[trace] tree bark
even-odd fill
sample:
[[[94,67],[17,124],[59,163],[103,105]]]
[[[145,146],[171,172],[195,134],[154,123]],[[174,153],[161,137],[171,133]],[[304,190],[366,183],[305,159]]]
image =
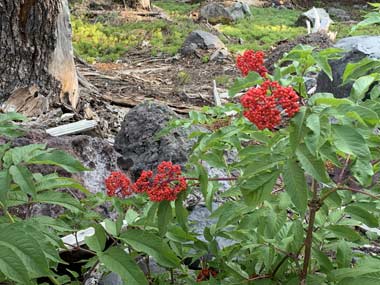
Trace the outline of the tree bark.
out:
[[[129,7],[133,8],[134,9],[140,9],[147,10],[151,10],[151,1],[149,0],[128,0],[127,2]]]
[[[17,104],[23,104],[24,109],[32,105],[31,100],[38,106],[50,106],[62,102],[70,104],[74,109],[78,104],[78,82],[73,57],[73,52],[71,40],[71,31],[68,6],[67,0],[0,0],[0,103],[8,99],[12,104],[5,104],[9,110],[21,111]],[[35,108],[33,112],[38,112]]]

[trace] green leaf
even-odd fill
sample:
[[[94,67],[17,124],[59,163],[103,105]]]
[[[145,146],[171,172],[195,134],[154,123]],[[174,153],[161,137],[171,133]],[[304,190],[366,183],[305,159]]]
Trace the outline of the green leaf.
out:
[[[357,267],[349,268],[344,268],[338,269],[331,271],[330,275],[332,280],[337,281],[347,278],[356,278],[360,276],[378,272],[380,272],[380,268],[364,266],[355,266]],[[365,283],[363,283],[363,285],[368,285]]]
[[[357,132],[355,128],[349,126],[343,125],[332,125],[333,140],[332,141],[336,148],[344,153],[354,155],[361,158],[370,159],[370,152],[367,144],[364,138]]]
[[[35,202],[54,204],[59,205],[68,209],[74,212],[78,212],[83,210],[81,205],[79,201],[71,196],[70,194],[63,192],[48,191],[44,191],[37,194],[36,199],[35,197]]]
[[[238,264],[238,263],[230,261],[231,262],[225,262],[226,265],[231,273],[238,276],[243,279],[249,279],[249,274],[240,267],[242,266]]]
[[[365,161],[358,159],[357,159],[353,165],[351,169],[352,172],[354,176],[359,182],[361,185],[365,186],[369,186],[372,182],[372,180],[374,173],[373,167],[371,162],[369,161]]]
[[[296,153],[297,157],[299,160],[301,164],[301,166],[307,173],[320,182],[327,183],[331,180],[330,179],[326,171],[325,166],[322,160],[315,157],[311,154],[305,145],[301,145],[297,148]]]
[[[350,267],[352,260],[352,250],[350,246],[348,246],[348,243],[342,240],[338,242],[337,249],[336,259],[338,266],[338,267],[342,268],[346,267]]]
[[[39,153],[45,149],[46,148],[46,144],[31,144],[26,146],[16,147],[12,148],[9,152],[10,152],[12,158],[13,164],[18,164],[22,162],[27,161],[34,155]]]
[[[366,57],[358,62],[352,63],[348,63],[345,70],[343,74],[343,84],[347,84],[350,80],[358,78],[361,76],[365,76],[366,75],[374,69],[379,67],[379,61]]]
[[[344,225],[331,225],[326,228],[329,230],[338,237],[341,238],[343,238],[349,241],[355,241],[360,240],[361,237],[360,236],[355,230],[348,226]]]
[[[292,150],[295,151],[300,142],[303,137],[305,130],[304,124],[305,122],[306,110],[305,108],[301,108],[299,112],[297,114],[291,121],[292,131],[290,132],[289,139]]]
[[[369,76],[365,76],[361,77],[355,81],[351,90],[350,97],[351,98],[355,101],[357,101],[362,100],[368,91],[371,85],[375,80],[376,79],[372,76],[368,75]]]
[[[319,99],[315,99],[315,104],[318,105],[325,105],[333,107],[337,107],[338,106],[347,104],[348,105],[352,105],[354,104],[351,100],[343,98],[339,99],[340,98],[317,98]]]
[[[319,250],[315,248],[313,248],[313,255],[319,264],[322,270],[327,273],[334,269],[334,267],[332,263],[328,257],[327,258],[326,254]]]
[[[132,257],[128,255],[125,251],[116,247],[112,247],[104,252],[98,253],[99,261],[105,265],[109,270],[118,274],[123,280],[125,284],[138,285],[147,285],[149,284],[144,274],[138,266]]]
[[[11,182],[11,178],[9,174],[8,170],[4,170],[0,171],[0,202],[5,206],[6,206],[8,197],[8,192],[10,189]]]
[[[40,277],[50,275],[49,268],[45,255],[39,244],[38,240],[35,239],[32,232],[26,232],[21,229],[18,224],[11,224],[2,228],[0,232],[0,271],[4,273],[8,277],[13,280],[20,282],[23,284],[33,284],[31,281],[32,278]]]
[[[271,193],[280,173],[279,171],[273,171],[271,172],[262,172],[255,176],[249,177],[248,179],[244,179],[244,177],[241,177],[242,181],[239,184],[244,200],[246,204],[251,206],[255,206],[259,203],[269,198]]]
[[[344,208],[345,212],[349,214],[355,219],[370,227],[378,227],[379,223],[378,218],[368,211],[363,207],[354,205],[351,205]]]
[[[163,236],[165,235],[167,231],[167,227],[170,222],[172,218],[172,209],[170,201],[163,201],[159,203],[157,214],[158,218],[158,227],[160,235]]]
[[[135,249],[135,250],[143,252],[151,256],[162,266],[171,268],[180,266],[179,260],[175,254],[163,240],[156,235],[143,230],[135,229],[130,229],[120,235],[120,239],[124,241]]]
[[[228,93],[231,98],[233,96],[242,90],[247,88],[252,87],[263,82],[263,78],[258,74],[255,72],[249,72],[249,74],[245,77],[236,79],[234,83],[230,89],[229,89]]]
[[[44,176],[39,179],[38,180],[36,184],[36,191],[38,192],[46,190],[50,190],[64,188],[70,188],[79,190],[86,194],[89,194],[89,191],[84,187],[77,181],[75,179],[63,177],[58,177]]]
[[[323,70],[325,74],[329,77],[330,81],[333,81],[332,70],[330,65],[328,61],[328,57],[323,55],[319,55],[317,54],[313,56],[316,61],[318,66]]]
[[[337,284],[339,285],[356,285],[360,284],[365,285],[379,285],[380,283],[380,276],[359,276],[361,277],[352,278],[348,278],[344,279]]]
[[[51,150],[53,151],[43,153],[34,157],[27,162],[33,164],[38,164],[55,165],[60,167],[71,173],[77,173],[75,172],[85,171],[89,170],[89,169],[85,167],[77,160],[65,152],[61,150]]]
[[[26,121],[27,119],[28,118],[19,113],[15,112],[6,112],[8,113],[0,114],[0,123],[2,123],[6,121]]]
[[[319,147],[320,137],[320,133],[321,129],[320,120],[319,116],[316,114],[312,114],[307,118],[306,122],[306,126],[312,131],[312,134],[305,136],[304,140],[307,147],[311,153],[315,154]]]
[[[9,173],[11,174],[13,180],[20,188],[24,193],[29,194],[33,197],[35,197],[36,191],[33,179],[32,178],[32,173],[24,166],[19,165],[19,166],[12,165],[9,169]]]
[[[188,212],[184,206],[183,203],[184,198],[185,200],[186,194],[185,192],[181,192],[177,197],[176,201],[175,202],[175,210],[176,220],[179,224],[183,230],[187,231],[187,222]]]
[[[123,225],[123,217],[121,216],[115,221],[113,221],[109,219],[107,219],[104,221],[105,225],[105,228],[108,233],[113,236],[116,237],[119,235]]]
[[[92,250],[98,253],[98,254],[104,250],[107,238],[106,233],[104,229],[101,225],[97,224],[93,226],[94,230],[94,235],[85,237],[85,242],[91,250]]]
[[[286,191],[290,197],[296,208],[302,215],[306,212],[307,204],[307,186],[304,172],[298,164],[293,160],[288,160],[284,168],[283,176],[285,185]]]
[[[206,201],[208,198],[208,190],[209,192],[208,185],[209,187],[208,178],[208,174],[203,165],[202,165],[198,163],[197,162],[196,167],[199,177],[200,187],[204,200]],[[211,210],[210,208],[209,210]]]

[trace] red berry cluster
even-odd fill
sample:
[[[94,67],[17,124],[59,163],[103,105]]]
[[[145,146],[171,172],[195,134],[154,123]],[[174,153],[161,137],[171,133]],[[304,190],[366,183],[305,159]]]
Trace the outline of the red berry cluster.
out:
[[[133,193],[130,180],[125,176],[125,174],[119,171],[120,172],[112,172],[109,176],[105,181],[105,183],[107,191],[107,195],[110,196],[114,196],[123,197],[131,195]]]
[[[105,180],[108,196],[116,196],[123,197],[131,195],[133,193],[146,193],[151,201],[160,202],[165,200],[168,201],[172,201],[176,200],[178,193],[187,189],[186,179],[181,176],[181,167],[178,165],[173,165],[172,162],[167,162],[165,161],[158,165],[156,174],[154,175],[152,171],[143,171],[135,183],[131,185],[130,181],[122,172],[112,172],[110,176]]]
[[[260,51],[259,51],[248,50],[243,53],[243,55],[238,55],[237,60],[237,66],[240,70],[242,72],[243,76],[247,76],[250,71],[252,71],[256,72],[261,75],[259,76],[266,77],[268,71],[264,65],[264,60],[265,56],[264,52]]]
[[[182,191],[186,190],[187,186],[186,179],[181,176],[181,169],[179,165],[173,165],[172,162],[167,162],[163,161],[157,168],[157,173],[153,178],[153,173],[150,171],[143,171],[139,179],[135,182],[136,188],[136,192],[146,192],[148,195],[150,200],[153,201],[160,202],[164,200],[171,201],[176,200],[178,194]]]
[[[250,121],[257,126],[258,129],[262,130],[266,128],[272,130],[280,124],[282,119],[281,115],[285,113],[290,118],[294,116],[298,112],[300,107],[299,102],[299,97],[292,87],[283,87],[277,82],[272,82],[268,80],[257,87],[249,89],[241,98],[241,104],[245,109],[243,115]]]
[[[216,277],[218,273],[217,271],[211,268],[205,268],[200,271],[197,277],[197,282],[201,282],[204,281],[209,280],[211,276],[214,277]]]

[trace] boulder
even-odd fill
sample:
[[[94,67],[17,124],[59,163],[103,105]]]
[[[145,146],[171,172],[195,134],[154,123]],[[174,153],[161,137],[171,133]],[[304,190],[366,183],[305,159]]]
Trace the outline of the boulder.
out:
[[[351,19],[351,18],[350,14],[346,11],[342,9],[338,8],[331,7],[327,9],[328,14],[334,19],[341,21],[350,21]]]
[[[185,56],[191,55],[195,53],[197,49],[208,50],[212,49],[210,50],[224,49],[225,47],[224,43],[216,36],[213,34],[200,30],[195,30],[188,35],[181,49],[181,54]]]
[[[151,170],[157,167],[158,164],[163,161],[171,161],[176,164],[184,166],[187,161],[188,155],[191,148],[192,144],[188,137],[190,131],[179,128],[161,138],[155,138],[159,131],[163,130],[171,119],[179,119],[178,115],[173,111],[169,107],[151,102],[144,102],[130,110],[123,121],[121,128],[115,139],[115,148],[123,155],[124,159],[132,161],[133,163],[129,170],[132,178],[137,179],[142,170]]]
[[[326,31],[328,31],[330,24],[333,23],[333,22],[326,10],[322,8],[317,8],[313,7],[313,8],[301,14],[296,23],[297,25],[302,26],[307,26],[306,21],[310,21],[311,24],[313,28],[313,32]]]
[[[334,46],[342,49],[346,51],[346,52],[341,59],[329,61],[333,72],[333,81],[331,81],[326,74],[320,73],[317,80],[317,92],[328,92],[334,94],[335,97],[340,98],[344,98],[349,96],[352,84],[347,84],[341,87],[343,73],[348,63],[353,62],[357,62],[366,57],[380,59],[380,36],[357,36],[353,37],[345,38],[337,42]]]
[[[213,24],[217,24],[221,23],[226,24],[236,21],[243,18],[247,16],[252,16],[249,6],[243,2],[236,2],[230,6],[226,6],[222,3],[211,3],[201,8],[200,15],[200,19],[206,19],[209,23]]]
[[[119,156],[113,148],[107,141],[85,135],[60,137],[53,137],[49,135],[43,130],[31,130],[21,137],[11,140],[0,136],[0,145],[6,143],[10,142],[13,147],[17,147],[32,144],[46,144],[48,148],[54,148],[64,150],[81,161],[83,165],[93,170],[75,174],[71,174],[61,169],[54,166],[40,165],[31,166],[31,171],[41,173],[45,175],[51,173],[57,173],[62,176],[75,178],[85,186],[90,192],[95,193],[105,190],[104,181],[110,172],[118,168],[117,164],[117,160]],[[27,205],[14,207],[10,210],[19,217],[24,218],[28,212],[33,216],[47,215],[45,216],[55,217],[63,213],[63,208],[57,205],[45,204],[33,204],[29,209]],[[74,191],[69,192],[74,193],[79,198],[84,196],[81,193]]]

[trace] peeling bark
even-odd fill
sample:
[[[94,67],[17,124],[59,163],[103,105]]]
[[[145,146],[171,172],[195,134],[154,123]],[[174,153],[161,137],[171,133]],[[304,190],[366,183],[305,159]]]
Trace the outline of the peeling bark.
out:
[[[67,0],[0,0],[0,104],[16,93],[19,98],[21,93],[16,90],[35,90],[35,97],[44,96],[50,105],[58,104],[61,97],[61,101],[67,97],[67,101],[75,108],[78,100],[78,87],[71,43],[71,32],[69,21]]]

